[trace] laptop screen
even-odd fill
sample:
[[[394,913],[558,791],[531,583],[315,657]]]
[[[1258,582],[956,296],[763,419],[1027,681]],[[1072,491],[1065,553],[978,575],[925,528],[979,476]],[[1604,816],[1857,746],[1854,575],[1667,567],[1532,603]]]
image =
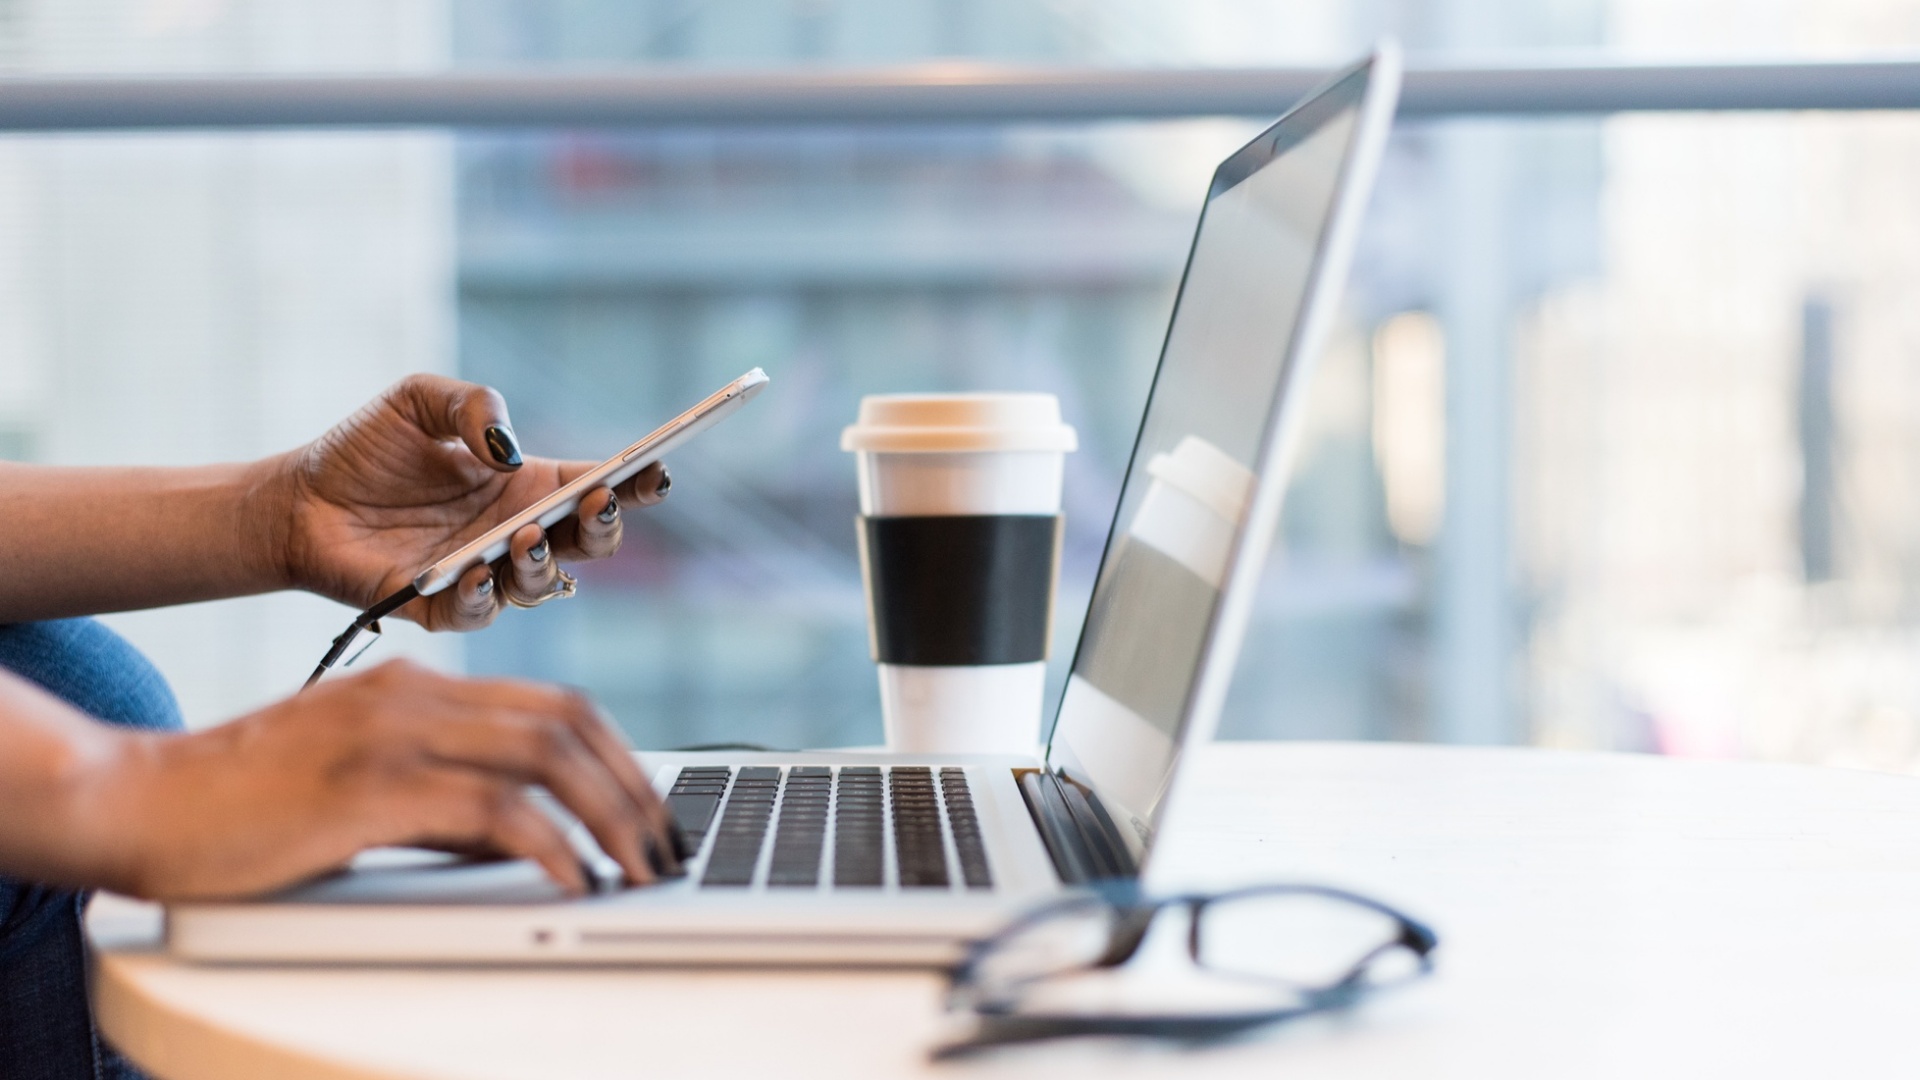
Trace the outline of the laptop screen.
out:
[[[1049,763],[1091,787],[1138,855],[1149,841],[1154,814],[1169,782],[1200,664],[1218,613],[1231,555],[1245,528],[1270,425],[1284,393],[1297,381],[1296,331],[1359,122],[1369,69],[1362,67],[1297,109],[1220,165],[1204,207],[1050,744]]]

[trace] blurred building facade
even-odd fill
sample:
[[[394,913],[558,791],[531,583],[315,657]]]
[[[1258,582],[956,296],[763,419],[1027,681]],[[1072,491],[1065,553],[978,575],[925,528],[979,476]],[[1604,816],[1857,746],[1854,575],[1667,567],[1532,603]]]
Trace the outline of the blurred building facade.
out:
[[[1517,480],[1522,515],[1530,708],[1536,741],[1567,746],[1625,746],[1680,754],[1808,761],[1906,771],[1920,765],[1920,651],[1914,594],[1920,579],[1920,325],[1911,297],[1920,285],[1920,212],[1910,194],[1920,163],[1920,117],[1900,114],[1620,117],[1607,122],[1603,276],[1557,290],[1520,319]],[[1684,5],[1618,0],[1610,6],[1609,44],[1643,54],[1859,50],[1871,43],[1912,42],[1920,28],[1920,7],[1874,0],[1758,8],[1712,0]]]

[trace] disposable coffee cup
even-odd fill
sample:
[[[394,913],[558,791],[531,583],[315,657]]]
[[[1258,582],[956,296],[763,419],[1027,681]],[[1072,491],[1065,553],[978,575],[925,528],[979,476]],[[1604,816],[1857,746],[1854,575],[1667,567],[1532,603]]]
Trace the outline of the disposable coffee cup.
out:
[[[841,447],[856,454],[860,507],[858,534],[873,656],[877,665],[888,749],[905,753],[1033,753],[1038,745],[1060,551],[1064,456],[1078,447],[1074,429],[1063,422],[1055,396],[1035,393],[870,395],[861,401],[857,422],[843,431]]]

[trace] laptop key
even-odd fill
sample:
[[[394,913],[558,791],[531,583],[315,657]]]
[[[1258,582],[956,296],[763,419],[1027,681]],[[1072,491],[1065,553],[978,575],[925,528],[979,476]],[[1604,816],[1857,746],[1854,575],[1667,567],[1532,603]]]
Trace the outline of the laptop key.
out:
[[[667,807],[692,847],[697,849],[719,806],[719,796],[715,794],[670,793],[665,800]]]
[[[751,884],[771,816],[773,798],[770,790],[760,791],[761,771],[771,771],[777,779],[778,769],[765,770],[743,767],[735,784],[735,790],[721,814],[713,849],[701,879],[701,887],[745,887]]]
[[[721,798],[725,794],[731,773],[727,767],[701,767],[681,768],[665,800],[687,849],[682,858],[687,858],[701,849],[706,834],[711,826]]]
[[[835,801],[833,884],[837,887],[869,888],[883,885],[883,798],[878,767],[849,766],[840,768]]]
[[[899,885],[903,888],[947,888],[949,883],[939,810],[930,769],[919,767],[895,767],[890,770],[889,779],[894,801],[894,834]]]
[[[970,889],[992,888],[992,880],[986,857],[984,841],[963,769],[943,768],[940,775],[940,784],[964,884]]]
[[[818,884],[820,863],[825,841],[827,812],[826,789],[822,785],[818,795],[810,794],[813,782],[797,769],[791,770],[786,792],[783,798],[767,881],[769,887],[812,887]]]

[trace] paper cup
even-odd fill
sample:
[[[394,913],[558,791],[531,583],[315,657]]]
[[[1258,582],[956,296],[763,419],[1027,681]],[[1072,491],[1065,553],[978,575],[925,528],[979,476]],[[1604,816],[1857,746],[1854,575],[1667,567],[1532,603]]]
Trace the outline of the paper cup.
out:
[[[862,399],[858,421],[843,432],[842,448],[856,453],[861,515],[858,528],[872,652],[877,665],[889,749],[910,753],[1033,753],[1038,745],[1059,553],[1064,455],[1078,446],[1074,430],[1061,421],[1057,399],[1047,393],[873,395]]]

